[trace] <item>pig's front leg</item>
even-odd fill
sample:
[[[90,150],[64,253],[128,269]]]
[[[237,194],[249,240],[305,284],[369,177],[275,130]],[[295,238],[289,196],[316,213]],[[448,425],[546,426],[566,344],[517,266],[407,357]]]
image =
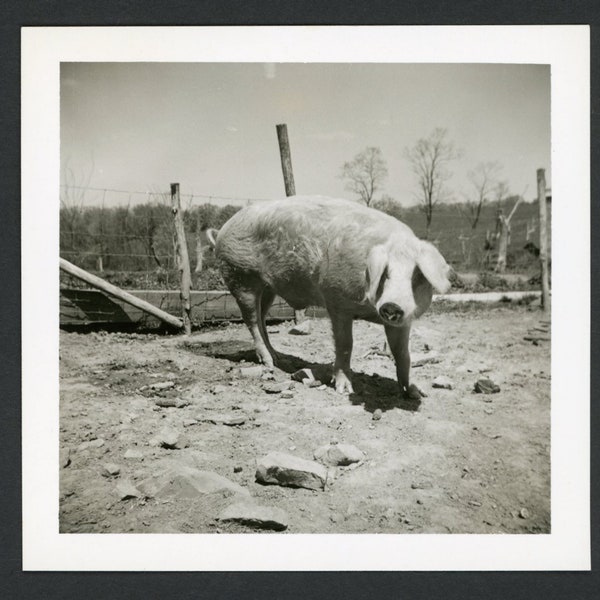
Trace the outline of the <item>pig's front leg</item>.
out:
[[[426,395],[413,384],[410,384],[409,378],[411,362],[409,349],[410,325],[402,327],[395,327],[385,326],[385,331],[390,349],[396,364],[397,377],[401,395],[406,398],[416,400]]]
[[[333,379],[335,384],[335,388],[338,393],[353,393],[353,388],[350,379],[351,375],[350,366],[350,361],[353,343],[352,330],[353,319],[351,315],[329,310],[331,320],[335,346],[335,360],[333,372]]]

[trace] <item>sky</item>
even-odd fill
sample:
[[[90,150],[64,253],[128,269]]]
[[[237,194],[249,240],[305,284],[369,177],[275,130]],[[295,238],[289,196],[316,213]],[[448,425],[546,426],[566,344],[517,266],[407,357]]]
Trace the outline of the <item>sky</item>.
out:
[[[513,194],[524,194],[528,201],[536,196],[536,169],[543,167],[550,187],[550,67],[542,65],[445,64],[193,63],[62,63],[61,68],[61,183],[136,192],[168,191],[170,182],[179,182],[182,194],[245,199],[279,198],[285,194],[275,125],[287,123],[297,193],[352,197],[340,176],[342,165],[370,145],[380,148],[389,170],[382,191],[406,207],[415,203],[416,181],[403,152],[439,126],[448,130],[448,138],[463,154],[449,166],[453,174],[447,185],[457,200],[469,189],[468,172],[481,162],[497,161],[503,166],[500,175]],[[106,204],[145,200],[143,195],[105,194]],[[98,201],[98,193],[88,192],[86,202]]]

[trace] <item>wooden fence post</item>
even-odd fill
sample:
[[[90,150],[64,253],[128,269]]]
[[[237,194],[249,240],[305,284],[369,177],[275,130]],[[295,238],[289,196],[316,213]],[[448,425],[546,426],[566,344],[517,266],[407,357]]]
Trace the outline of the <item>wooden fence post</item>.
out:
[[[182,306],[182,317],[185,334],[187,335],[191,334],[191,320],[190,316],[191,308],[190,292],[191,282],[191,275],[188,252],[180,200],[179,183],[171,183],[171,202],[177,241],[176,246],[177,261],[180,278],[181,289],[180,294]]]
[[[540,224],[539,222],[540,234],[540,244],[539,242],[540,252],[539,257],[541,265],[542,308],[545,313],[549,312],[550,308],[550,294],[548,264],[548,245],[547,222],[546,186],[545,173],[545,169],[537,169],[537,184]]]
[[[290,149],[286,124],[278,124],[276,127],[279,145],[282,169],[283,173],[286,195],[288,197],[296,194],[292,166]]]
[[[276,127],[279,145],[282,169],[283,173],[286,196],[294,196],[296,193],[291,158],[290,148],[286,124],[278,124]],[[305,310],[294,310],[295,322],[297,325],[306,319]]]

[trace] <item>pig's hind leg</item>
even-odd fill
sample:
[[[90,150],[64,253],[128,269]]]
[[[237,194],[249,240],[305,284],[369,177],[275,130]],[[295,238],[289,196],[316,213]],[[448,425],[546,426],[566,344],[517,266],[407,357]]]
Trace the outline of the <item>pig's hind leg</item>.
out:
[[[267,367],[272,368],[274,367],[273,357],[271,353],[272,348],[266,337],[266,329],[264,325],[262,313],[262,299],[264,288],[261,287],[256,289],[239,287],[231,290],[239,306],[243,319],[249,330],[253,339],[255,348],[259,361]]]
[[[275,295],[274,291],[269,286],[265,286],[260,297],[260,313],[258,321],[261,335],[265,346],[275,362],[277,362],[277,353],[270,342],[266,326],[266,317],[269,310],[274,301]]]

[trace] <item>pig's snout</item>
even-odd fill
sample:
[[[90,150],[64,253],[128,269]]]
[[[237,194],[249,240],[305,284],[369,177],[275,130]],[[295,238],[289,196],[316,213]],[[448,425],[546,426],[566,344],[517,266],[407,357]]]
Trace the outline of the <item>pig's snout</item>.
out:
[[[379,314],[384,321],[385,322],[392,325],[400,325],[404,318],[405,313],[398,305],[392,302],[385,302],[379,309]]]

